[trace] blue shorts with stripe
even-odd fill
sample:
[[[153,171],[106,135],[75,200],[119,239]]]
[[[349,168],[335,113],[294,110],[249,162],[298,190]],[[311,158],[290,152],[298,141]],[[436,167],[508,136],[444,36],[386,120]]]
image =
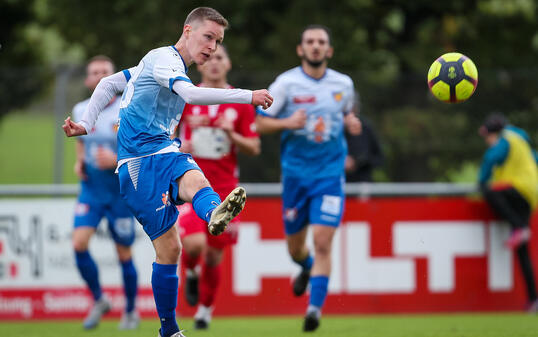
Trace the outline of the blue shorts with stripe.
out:
[[[315,224],[338,227],[342,218],[345,198],[344,197],[344,186],[345,180],[344,176],[327,177],[311,179],[299,177],[283,177],[283,217],[285,228],[285,233],[288,235],[294,234],[300,231],[309,224]]]
[[[178,212],[176,205],[183,203],[177,199],[179,192],[179,187],[176,180],[190,170],[201,170],[190,154],[178,152],[172,152],[134,159],[122,165],[119,169],[120,191],[122,196],[136,218],[141,223],[146,234],[153,240],[165,233],[176,223]]]

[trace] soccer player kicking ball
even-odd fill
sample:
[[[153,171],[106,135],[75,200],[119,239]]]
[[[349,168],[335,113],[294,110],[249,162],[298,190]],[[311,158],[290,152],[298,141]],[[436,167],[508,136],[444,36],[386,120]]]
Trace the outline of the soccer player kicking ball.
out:
[[[246,191],[240,187],[233,190],[222,202],[190,155],[179,151],[179,140],[174,141],[169,138],[178,125],[185,103],[206,105],[229,103],[238,103],[259,105],[267,109],[274,101],[267,90],[256,90],[205,88],[194,86],[187,76],[187,66],[193,63],[202,64],[209,59],[223,39],[225,29],[228,24],[226,19],[214,9],[199,6],[186,17],[181,37],[175,45],[153,49],[145,55],[137,66],[104,78],[95,89],[83,118],[78,124],[67,118],[62,126],[67,136],[77,136],[87,134],[93,127],[98,116],[114,95],[124,90],[120,106],[118,137],[118,167],[121,195],[152,241],[156,254],[156,260],[153,264],[152,283],[155,302],[161,325],[159,337],[184,336],[179,330],[175,317],[178,287],[177,265],[181,251],[181,245],[175,224],[178,216],[176,205],[185,202],[192,203],[195,213],[207,222],[209,232],[214,235],[222,233],[233,218],[239,214],[245,205]]]
[[[250,155],[257,155],[260,151],[260,141],[255,129],[255,111],[253,106],[248,104],[221,104],[212,106],[186,105],[180,125],[182,144],[181,151],[191,152],[195,160],[202,170],[214,189],[223,198],[238,185],[237,151]],[[185,296],[188,303],[193,306],[200,302],[195,317],[195,329],[207,329],[210,322],[217,289],[220,283],[221,263],[224,247],[237,243],[237,227],[230,225],[221,236],[208,235],[205,222],[196,215],[190,204],[179,205],[180,213],[178,221],[183,248],[182,265],[186,270]],[[231,63],[225,47],[220,45],[208,61],[198,66],[202,79],[199,87],[220,88],[232,88],[227,82],[227,74],[231,68]],[[203,254],[203,262],[200,274],[198,265]],[[237,216],[232,223],[238,223]]]
[[[135,307],[137,288],[137,272],[133,263],[131,247],[135,239],[134,219],[126,204],[121,197],[118,176],[113,172],[116,166],[117,138],[116,132],[120,103],[120,98],[115,95],[104,109],[97,123],[89,134],[79,138],[76,143],[76,155],[75,172],[81,181],[81,190],[75,210],[73,240],[76,264],[80,274],[91,292],[95,302],[84,321],[83,325],[85,329],[93,329],[99,324],[101,317],[111,309],[111,303],[103,293],[100,285],[98,267],[88,249],[89,243],[103,217],[107,218],[111,235],[114,241],[122,271],[126,301],[126,306],[119,325],[119,329],[134,329],[138,327],[139,317]],[[97,56],[89,60],[86,69],[86,74],[85,84],[88,89],[94,90],[101,79],[114,73],[114,65],[111,59],[105,56]],[[81,119],[90,99],[75,104],[73,115],[76,120]]]
[[[293,286],[293,292],[298,296],[303,295],[310,280],[310,299],[304,322],[304,331],[314,331],[319,325],[321,310],[327,294],[331,265],[331,252],[333,236],[341,220],[344,203],[344,165],[347,149],[343,130],[345,125],[351,134],[359,134],[361,130],[360,121],[351,113],[354,91],[351,77],[327,68],[327,61],[333,55],[328,28],[320,25],[310,25],[303,32],[296,52],[302,60],[301,65],[280,75],[268,89],[275,98],[275,104],[257,116],[257,130],[261,133],[281,131],[281,162],[283,186],[283,216],[288,250],[292,258],[302,269]],[[313,259],[305,243],[308,225],[312,228],[314,241],[314,257]]]

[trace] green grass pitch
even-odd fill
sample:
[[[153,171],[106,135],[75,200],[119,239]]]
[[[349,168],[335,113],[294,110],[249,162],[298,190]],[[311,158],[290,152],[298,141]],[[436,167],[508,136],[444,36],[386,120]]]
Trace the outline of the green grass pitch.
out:
[[[322,325],[315,333],[302,333],[302,317],[295,316],[285,317],[260,317],[218,318],[214,319],[208,331],[197,331],[192,329],[192,320],[180,320],[180,327],[187,330],[184,334],[189,337],[267,337],[271,336],[286,337],[312,336],[319,337],[401,337],[538,337],[538,316],[521,313],[496,313],[494,314],[401,315],[387,315],[375,316],[369,315],[339,316],[327,315],[322,318]],[[90,331],[83,331],[80,321],[0,322],[0,337],[55,337],[59,336],[74,337],[109,337],[128,336],[132,337],[147,336],[157,336],[158,320],[144,320],[137,331],[118,331],[116,320],[104,320],[97,329]]]

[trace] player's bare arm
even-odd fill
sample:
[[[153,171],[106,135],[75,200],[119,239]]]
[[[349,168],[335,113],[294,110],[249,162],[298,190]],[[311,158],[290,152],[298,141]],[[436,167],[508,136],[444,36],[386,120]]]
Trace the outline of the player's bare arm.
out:
[[[101,146],[97,148],[97,151],[95,157],[98,168],[103,170],[108,169],[112,169],[116,167],[117,165],[117,154],[112,151],[108,149]]]
[[[86,180],[87,176],[85,171],[84,156],[84,146],[83,142],[79,139],[80,140],[77,140],[75,145],[76,161],[74,167],[74,171],[78,178],[82,180]]]
[[[263,90],[257,90],[253,91],[251,104],[255,105],[256,106],[262,106],[264,110],[265,109],[269,108],[272,104],[273,102],[273,98],[270,94],[266,89],[261,89]]]
[[[355,114],[351,113],[346,114],[344,118],[344,123],[348,131],[351,135],[358,135],[360,134],[362,130],[362,126],[360,121]]]
[[[216,122],[217,126],[226,132],[226,133],[234,145],[237,146],[238,150],[244,154],[253,156],[258,155],[261,151],[261,143],[259,137],[246,137],[235,131],[234,128],[233,122],[221,116]]]
[[[62,127],[67,137],[86,135],[87,133],[86,129],[80,124],[72,121],[70,117],[68,117],[64,120],[64,125],[63,123]]]
[[[306,110],[304,109],[299,109],[294,111],[292,115],[286,118],[278,119],[279,118],[267,117],[258,115],[256,118],[256,123],[258,133],[272,133],[280,131],[286,129],[300,129],[304,128],[307,119]]]

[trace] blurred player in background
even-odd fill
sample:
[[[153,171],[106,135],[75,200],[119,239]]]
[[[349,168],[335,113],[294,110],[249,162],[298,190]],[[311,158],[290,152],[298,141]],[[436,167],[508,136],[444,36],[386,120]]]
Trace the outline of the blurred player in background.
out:
[[[191,153],[216,192],[223,198],[238,185],[239,170],[237,164],[237,151],[250,155],[257,155],[260,151],[260,141],[255,129],[255,107],[248,104],[221,104],[208,106],[202,105],[186,105],[180,125],[182,143],[181,150]],[[208,235],[207,224],[195,214],[191,204],[179,206],[180,214],[178,220],[183,247],[182,264],[186,269],[185,298],[192,307],[200,301],[195,317],[195,329],[207,329],[210,322],[215,298],[220,281],[221,269],[220,263],[222,259],[224,248],[237,242],[237,229],[238,217],[235,218],[225,232],[219,236]],[[231,62],[224,46],[220,45],[208,61],[198,67],[202,80],[199,87],[220,88],[233,88],[227,81],[227,74],[231,69]],[[197,267],[203,254],[203,262],[200,273]]]
[[[272,98],[267,90],[255,90],[208,88],[194,86],[187,75],[187,66],[193,63],[204,64],[222,42],[228,22],[222,15],[212,8],[200,7],[193,10],[186,18],[181,36],[175,45],[158,48],[147,53],[137,66],[104,78],[98,85],[80,123],[74,123],[68,118],[62,126],[67,136],[76,136],[90,133],[99,114],[118,92],[124,91],[120,105],[120,124],[118,132],[118,168],[121,194],[151,240],[156,253],[156,260],[153,264],[152,285],[155,302],[161,325],[159,335],[163,337],[178,337],[183,336],[176,322],[175,311],[177,304],[178,280],[177,270],[181,249],[176,223],[178,212],[176,205],[186,202],[192,203],[195,213],[208,223],[208,229],[213,236],[222,233],[233,218],[239,214],[245,205],[246,193],[242,187],[235,188],[222,202],[219,196],[212,188],[191,155],[179,152],[180,140],[170,140],[180,120],[185,103],[207,105],[229,103],[238,103],[260,105],[267,109],[272,103]]]
[[[354,135],[347,131],[345,133],[346,140],[348,147],[348,152],[345,162],[346,182],[372,182],[373,178],[372,173],[375,168],[381,166],[384,161],[384,155],[376,133],[370,121],[362,114],[359,115],[360,109],[360,104],[359,93],[355,90],[354,99],[354,106],[353,110],[359,117],[361,124],[361,134]]]
[[[318,327],[322,308],[327,294],[331,265],[331,252],[333,236],[341,220],[344,203],[344,163],[347,151],[346,141],[344,137],[344,125],[353,134],[359,134],[361,127],[360,122],[352,112],[354,88],[350,77],[327,68],[328,60],[333,54],[328,27],[319,25],[312,25],[305,28],[296,52],[301,59],[301,65],[278,76],[269,89],[275,100],[273,106],[257,116],[257,130],[261,133],[281,132],[281,159],[283,186],[283,214],[288,250],[294,262],[303,268],[293,285],[293,292],[298,296],[303,295],[310,280],[310,300],[306,313],[303,330],[312,331]],[[312,228],[314,241],[314,259],[306,246],[306,239],[308,224]]]
[[[76,155],[75,172],[81,181],[81,190],[75,212],[73,239],[77,267],[93,296],[95,302],[84,322],[84,328],[88,329],[95,328],[103,315],[110,310],[111,305],[106,296],[102,293],[97,266],[88,250],[89,242],[102,218],[106,217],[111,235],[115,242],[117,252],[122,271],[126,301],[126,306],[120,324],[120,329],[135,329],[139,323],[139,317],[135,308],[135,303],[137,291],[137,272],[133,263],[131,247],[135,238],[134,219],[125,202],[121,197],[118,177],[114,172],[117,162],[117,124],[120,105],[120,97],[113,96],[105,107],[94,127],[90,132],[76,141]],[[93,91],[101,79],[114,73],[114,65],[111,59],[105,56],[96,56],[87,63],[85,84],[87,88]],[[73,116],[75,120],[80,121],[90,100],[86,99],[75,106],[73,110]]]
[[[532,312],[538,312],[538,303],[533,270],[529,252],[528,242],[531,234],[529,226],[530,217],[538,202],[538,170],[536,162],[536,156],[530,145],[530,139],[525,131],[509,124],[503,115],[497,113],[489,116],[481,127],[479,132],[489,147],[484,156],[480,170],[479,181],[484,197],[488,203],[497,214],[511,225],[512,232],[510,238],[504,243],[507,247],[516,251],[527,288],[528,302],[528,310]]]

